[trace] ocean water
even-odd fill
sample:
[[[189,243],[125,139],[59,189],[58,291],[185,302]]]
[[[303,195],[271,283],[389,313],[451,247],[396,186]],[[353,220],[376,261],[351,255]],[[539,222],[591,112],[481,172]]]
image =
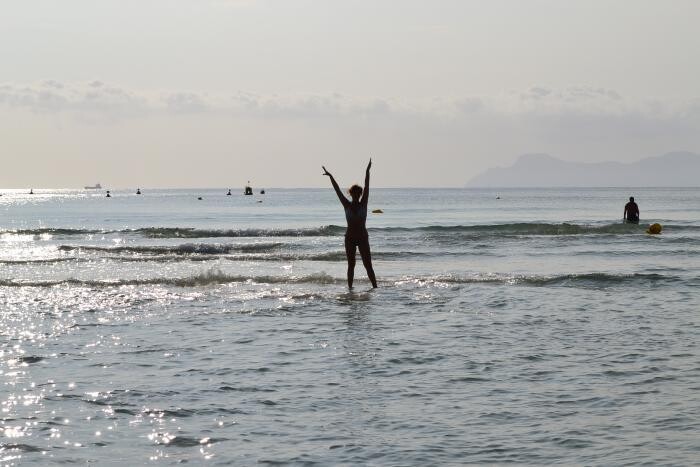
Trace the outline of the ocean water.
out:
[[[355,291],[346,290],[342,209],[330,190],[267,190],[267,194],[225,196],[226,190],[173,190],[115,191],[112,198],[82,190],[0,190],[0,465],[98,464],[103,465],[254,465],[411,465],[522,464],[608,465],[641,464],[698,465],[700,456],[700,189],[593,189],[465,190],[372,189],[369,208],[385,211],[367,218],[379,288],[373,291],[358,260]],[[621,224],[623,206],[631,194],[640,205],[642,226]],[[665,226],[662,235],[646,235],[645,226],[655,221]]]

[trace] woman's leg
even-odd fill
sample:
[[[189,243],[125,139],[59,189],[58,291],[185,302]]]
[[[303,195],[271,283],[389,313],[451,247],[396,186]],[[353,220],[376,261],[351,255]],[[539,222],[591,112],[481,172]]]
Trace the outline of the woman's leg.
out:
[[[353,286],[354,273],[356,249],[356,245],[354,241],[351,240],[346,237],[345,240],[345,246],[348,265],[347,274],[348,286],[351,290]]]
[[[358,245],[363,264],[367,272],[369,278],[374,288],[377,288],[377,284],[375,275],[372,264],[370,248],[368,239]]]

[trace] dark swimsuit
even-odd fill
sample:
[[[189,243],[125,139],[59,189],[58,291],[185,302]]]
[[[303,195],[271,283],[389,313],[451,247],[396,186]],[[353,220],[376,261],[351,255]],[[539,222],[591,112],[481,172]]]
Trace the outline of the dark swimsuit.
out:
[[[368,244],[368,234],[365,225],[367,214],[367,206],[360,205],[357,211],[352,210],[351,206],[345,207],[345,212],[348,228],[345,235],[346,245],[355,246],[359,246],[366,243]],[[351,231],[351,224],[357,223],[359,220],[361,223],[361,231],[357,232],[357,227]]]

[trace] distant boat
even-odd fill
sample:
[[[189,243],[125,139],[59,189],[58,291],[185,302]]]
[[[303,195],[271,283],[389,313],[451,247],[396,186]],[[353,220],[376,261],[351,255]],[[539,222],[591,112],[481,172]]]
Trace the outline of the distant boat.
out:
[[[246,184],[244,191],[244,195],[253,195],[253,191],[249,181],[247,186]]]
[[[84,189],[89,190],[97,189],[101,189],[102,187],[100,183],[95,184],[97,185],[91,186],[85,186]]]

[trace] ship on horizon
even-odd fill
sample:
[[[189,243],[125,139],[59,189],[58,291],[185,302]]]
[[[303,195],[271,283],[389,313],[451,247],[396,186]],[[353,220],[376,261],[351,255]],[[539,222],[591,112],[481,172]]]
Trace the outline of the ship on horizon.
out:
[[[93,186],[85,186],[84,189],[89,190],[101,189],[102,187],[100,183],[97,183]]]

